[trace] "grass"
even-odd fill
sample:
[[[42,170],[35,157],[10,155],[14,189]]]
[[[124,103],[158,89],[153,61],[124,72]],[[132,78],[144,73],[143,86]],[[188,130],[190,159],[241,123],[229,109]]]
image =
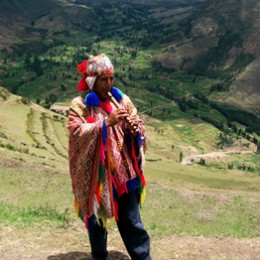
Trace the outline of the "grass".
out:
[[[148,186],[147,200],[141,211],[143,220],[151,235],[163,236],[177,234],[213,236],[229,236],[238,238],[247,237],[259,237],[260,224],[259,217],[260,211],[259,207],[260,179],[253,175],[248,176],[234,175],[228,173],[210,172],[202,168],[187,169],[169,162],[160,161],[156,162],[147,162],[146,171]],[[27,164],[27,168],[7,168],[0,166],[1,189],[0,194],[1,199],[0,204],[1,217],[0,222],[4,224],[24,228],[29,225],[48,225],[55,222],[58,226],[64,226],[75,219],[73,209],[73,199],[69,174],[63,174],[51,172],[47,173],[31,167]],[[249,191],[250,184],[256,186],[254,192]]]
[[[11,225],[20,225],[24,228],[26,228],[34,224],[38,224],[40,222],[51,223],[55,223],[61,226],[65,226],[68,224],[69,220],[68,211],[66,210],[62,213],[58,213],[56,209],[49,205],[37,207],[33,207],[21,208],[10,205],[5,205],[7,204],[0,203],[0,209],[1,215],[0,224],[3,223]]]
[[[260,225],[259,217],[260,211],[257,205],[257,201],[249,203],[247,198],[243,198],[240,196],[236,196],[228,198],[224,201],[217,196],[213,197],[207,194],[184,194],[180,191],[176,191],[173,189],[169,189],[163,188],[154,184],[151,188],[146,207],[142,210],[144,211],[143,215],[152,235],[168,235],[177,234],[213,236],[228,236],[240,238],[243,237],[257,237],[260,235],[259,231]]]
[[[146,171],[149,176],[149,179],[154,182],[158,182],[158,173],[160,177],[160,182],[163,186],[176,187],[181,187],[188,190],[215,191],[219,190],[222,191],[236,192],[237,191],[242,193],[245,192],[249,192],[253,190],[255,192],[260,192],[260,180],[258,176],[254,174],[246,174],[239,172],[228,172],[227,170],[215,169],[205,168],[207,167],[195,166],[189,167],[180,165],[179,163],[173,162],[169,160],[161,160],[163,161],[149,162],[146,163]]]
[[[258,206],[259,201],[260,183],[259,177],[253,174],[244,175],[235,173],[205,169],[201,167],[195,167],[189,168],[170,162],[156,161],[158,162],[147,162],[146,167],[146,173],[148,177],[148,191],[147,200],[143,210],[144,221],[147,225],[152,235],[158,234],[162,236],[176,234],[214,236],[227,236],[240,238],[245,237],[258,237],[260,228],[260,210]]]
[[[260,180],[258,174],[234,170],[230,171],[226,168],[229,162],[244,161],[256,166],[260,164],[257,155],[237,155],[221,161],[206,162],[205,166],[196,165],[190,166],[184,166],[179,163],[179,153],[183,151],[184,157],[190,154],[213,151],[217,137],[218,131],[210,125],[181,113],[174,111],[172,120],[161,121],[142,115],[147,125],[149,146],[145,171],[148,183],[147,200],[142,209],[142,218],[152,236],[162,236],[179,234],[213,236],[250,237],[259,237],[259,206]],[[1,107],[0,113],[2,129],[1,142],[10,144],[16,149],[19,145],[21,136],[27,136],[29,153],[25,153],[0,147],[0,177],[1,181],[0,198],[0,224],[6,226],[14,226],[24,230],[30,225],[35,228],[40,225],[44,227],[53,223],[58,226],[65,226],[76,220],[73,207],[73,198],[67,160],[61,154],[66,154],[67,138],[66,119],[41,108],[32,105],[30,106],[17,102],[17,98],[13,96],[0,103]],[[32,139],[28,134],[28,126],[35,137],[44,149],[36,148]],[[10,132],[16,122],[19,126],[19,132]],[[160,105],[163,99],[155,101],[154,105]],[[28,115],[32,117],[28,122],[26,120]],[[177,105],[171,104],[173,109]]]

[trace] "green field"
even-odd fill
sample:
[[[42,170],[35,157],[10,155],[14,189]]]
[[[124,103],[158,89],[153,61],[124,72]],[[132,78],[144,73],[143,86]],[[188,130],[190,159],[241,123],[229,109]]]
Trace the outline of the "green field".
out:
[[[174,239],[181,243],[183,237],[194,240],[205,236],[210,242],[213,238],[226,239],[233,239],[231,243],[240,243],[241,239],[249,239],[253,241],[259,237],[260,223],[259,194],[260,196],[259,157],[254,153],[256,146],[245,139],[236,139],[231,147],[217,148],[220,131],[211,125],[176,110],[176,105],[173,103],[168,105],[172,110],[172,120],[161,121],[145,114],[140,114],[146,123],[148,138],[148,150],[146,155],[147,197],[141,211],[143,221],[152,239],[152,255],[159,259],[170,259],[173,249],[158,249],[156,241],[164,248],[167,244],[162,241]],[[0,177],[1,181],[0,198],[0,228],[2,232],[1,239],[4,243],[3,259],[19,255],[21,259],[44,259],[52,252],[69,252],[83,249],[88,242],[83,225],[74,215],[73,197],[67,157],[68,133],[66,127],[67,120],[64,116],[54,113],[18,96],[10,95],[1,88],[0,119]],[[111,235],[110,245],[125,252],[116,232],[114,221],[110,220],[108,228]],[[214,151],[220,155],[206,157],[204,165],[194,159],[191,166],[180,164],[181,155],[183,160],[188,156],[206,156]],[[10,246],[12,241],[22,244],[14,251]],[[233,149],[235,153],[221,155],[229,149]],[[11,236],[9,230],[15,230],[16,237]],[[212,257],[219,255],[214,249],[211,253]],[[228,252],[229,256],[236,256],[236,253]],[[180,248],[180,255],[186,255]],[[247,152],[238,154],[241,149]],[[34,239],[45,237],[40,241]],[[90,252],[87,244],[86,252]],[[26,241],[26,246],[20,241]],[[158,103],[163,102],[163,97]],[[229,169],[232,163],[233,168]]]

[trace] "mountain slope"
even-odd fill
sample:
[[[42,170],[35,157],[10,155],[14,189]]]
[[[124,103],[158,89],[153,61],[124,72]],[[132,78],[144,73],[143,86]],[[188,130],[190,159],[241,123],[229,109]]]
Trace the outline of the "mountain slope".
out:
[[[56,168],[57,166],[60,170],[64,170],[67,164],[67,140],[66,119],[64,116],[58,115],[31,102],[27,99],[11,94],[0,86],[0,148],[1,157],[3,161],[7,160],[11,162],[20,161],[27,162],[28,165],[35,164],[37,168],[38,166]]]
[[[71,37],[75,34],[80,34],[85,28],[83,24],[96,18],[91,9],[84,6],[74,4],[69,1],[53,0],[48,0],[44,1],[38,0],[33,1],[29,0],[19,0],[15,1],[3,0],[0,3],[0,30],[2,37],[0,37],[0,49],[7,47],[11,47],[14,43],[22,42],[26,42],[45,39],[59,39],[60,36],[64,36]]]
[[[10,31],[15,39],[9,42],[10,52],[3,49],[0,55],[3,62],[0,66],[1,84],[13,92],[27,97],[48,108],[52,102],[68,102],[76,93],[76,86],[80,76],[76,71],[76,65],[89,55],[104,52],[110,56],[116,67],[116,84],[125,91],[129,91],[142,110],[158,118],[172,119],[174,109],[162,106],[157,110],[151,108],[166,104],[176,102],[179,109],[202,118],[211,118],[216,112],[216,102],[223,107],[231,105],[233,109],[250,111],[255,118],[259,104],[259,90],[257,82],[257,73],[259,66],[259,32],[259,5],[257,1],[232,0],[224,1],[209,0],[179,1],[124,1],[118,0],[108,1],[68,1],[48,0],[39,10],[39,1],[34,1],[34,11],[27,11],[30,1],[15,1],[15,9],[10,7],[10,3],[5,0],[1,3],[3,8],[1,14],[3,23],[4,16],[15,29]],[[216,125],[231,123],[229,117],[218,111]],[[244,126],[249,128],[251,123],[245,122]],[[18,40],[24,43],[11,45]]]
[[[260,64],[259,56],[260,50],[259,42],[260,36],[260,24],[259,20],[260,14],[260,7],[258,1],[237,1],[233,0],[225,1],[220,1],[210,0],[205,3],[204,7],[186,19],[185,27],[179,29],[187,28],[180,41],[173,41],[165,45],[165,51],[159,54],[157,58],[166,67],[173,67],[194,74],[220,78],[227,91],[219,95],[213,95],[212,99],[216,99],[220,102],[233,105],[247,109],[254,108],[259,108],[260,101],[259,94],[259,89],[257,81]],[[246,96],[246,102],[243,102],[243,96]]]
[[[67,155],[68,133],[66,127],[67,119],[63,116],[52,112],[39,106],[25,98],[10,93],[5,89],[0,86],[0,153],[3,163],[7,160],[12,164],[18,161],[26,162],[28,166],[32,165],[55,169],[67,172]],[[229,163],[234,163],[238,168],[240,164],[237,153],[244,157],[243,164],[254,167],[257,173],[260,169],[259,163],[254,158],[253,151],[256,151],[256,145],[242,138],[238,140],[234,137],[229,136],[225,137],[214,127],[210,124],[206,123],[199,119],[193,119],[182,114],[177,116],[177,110],[176,112],[175,119],[160,121],[146,115],[140,114],[145,121],[149,138],[149,148],[146,157],[147,161],[154,162],[159,161],[166,161],[170,164],[178,164],[181,160],[185,161],[189,160],[188,164],[199,163],[201,159],[205,158],[209,168],[217,166],[223,169],[227,169]],[[192,157],[185,159],[186,156]]]

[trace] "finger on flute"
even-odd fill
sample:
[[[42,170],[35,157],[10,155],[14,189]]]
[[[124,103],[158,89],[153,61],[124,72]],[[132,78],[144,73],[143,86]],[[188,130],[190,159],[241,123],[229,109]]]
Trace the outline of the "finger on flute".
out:
[[[120,104],[117,101],[113,96],[111,93],[112,92],[107,92],[107,95],[111,101],[115,106],[118,110],[120,108]],[[128,115],[125,119],[128,124],[129,124],[133,131],[137,133],[138,132],[139,132],[137,127],[135,126],[134,125],[131,121]]]

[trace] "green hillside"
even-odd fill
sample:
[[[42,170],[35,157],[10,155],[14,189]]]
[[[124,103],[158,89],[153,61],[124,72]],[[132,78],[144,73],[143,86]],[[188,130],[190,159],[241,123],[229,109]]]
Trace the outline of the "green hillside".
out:
[[[68,134],[66,128],[66,118],[51,112],[27,100],[28,99],[12,95],[2,88],[0,88],[0,97],[1,101],[0,106],[0,125],[1,123],[0,134],[1,158],[5,159],[25,162],[29,164],[34,164],[53,168],[62,166],[67,160],[67,142]],[[63,169],[67,169],[65,165]]]
[[[203,237],[214,246],[207,252],[193,253],[193,260],[208,256],[218,258],[224,253],[219,245],[210,240],[216,237],[234,246],[240,243],[245,257],[258,255],[258,240],[260,227],[259,218],[260,168],[258,155],[254,154],[256,146],[243,138],[232,137],[232,144],[228,143],[231,139],[220,138],[221,131],[197,118],[192,118],[176,109],[176,105],[172,104],[174,119],[161,121],[147,115],[141,115],[146,122],[149,142],[145,169],[148,186],[146,203],[141,211],[143,220],[151,236],[152,246],[151,250],[153,258],[165,260],[170,259],[176,251],[184,259],[189,257],[190,248],[185,246],[170,246],[172,240],[177,241],[181,239],[192,244],[199,241]],[[25,98],[10,94],[5,88],[0,88],[0,175],[1,181],[0,198],[0,224],[2,245],[1,258],[8,259],[15,257],[31,259],[48,259],[64,257],[71,259],[81,256],[89,260],[89,245],[83,225],[74,215],[73,198],[67,160],[67,147],[68,137],[66,127],[66,118],[41,107]],[[112,220],[109,225],[110,245],[109,254],[112,258],[128,259]],[[237,258],[237,251],[227,250],[224,254],[229,258]],[[245,248],[248,243],[253,244],[249,251]],[[16,247],[11,247],[11,243],[16,243]],[[124,251],[125,258],[119,253]],[[163,244],[158,248],[158,243]]]

